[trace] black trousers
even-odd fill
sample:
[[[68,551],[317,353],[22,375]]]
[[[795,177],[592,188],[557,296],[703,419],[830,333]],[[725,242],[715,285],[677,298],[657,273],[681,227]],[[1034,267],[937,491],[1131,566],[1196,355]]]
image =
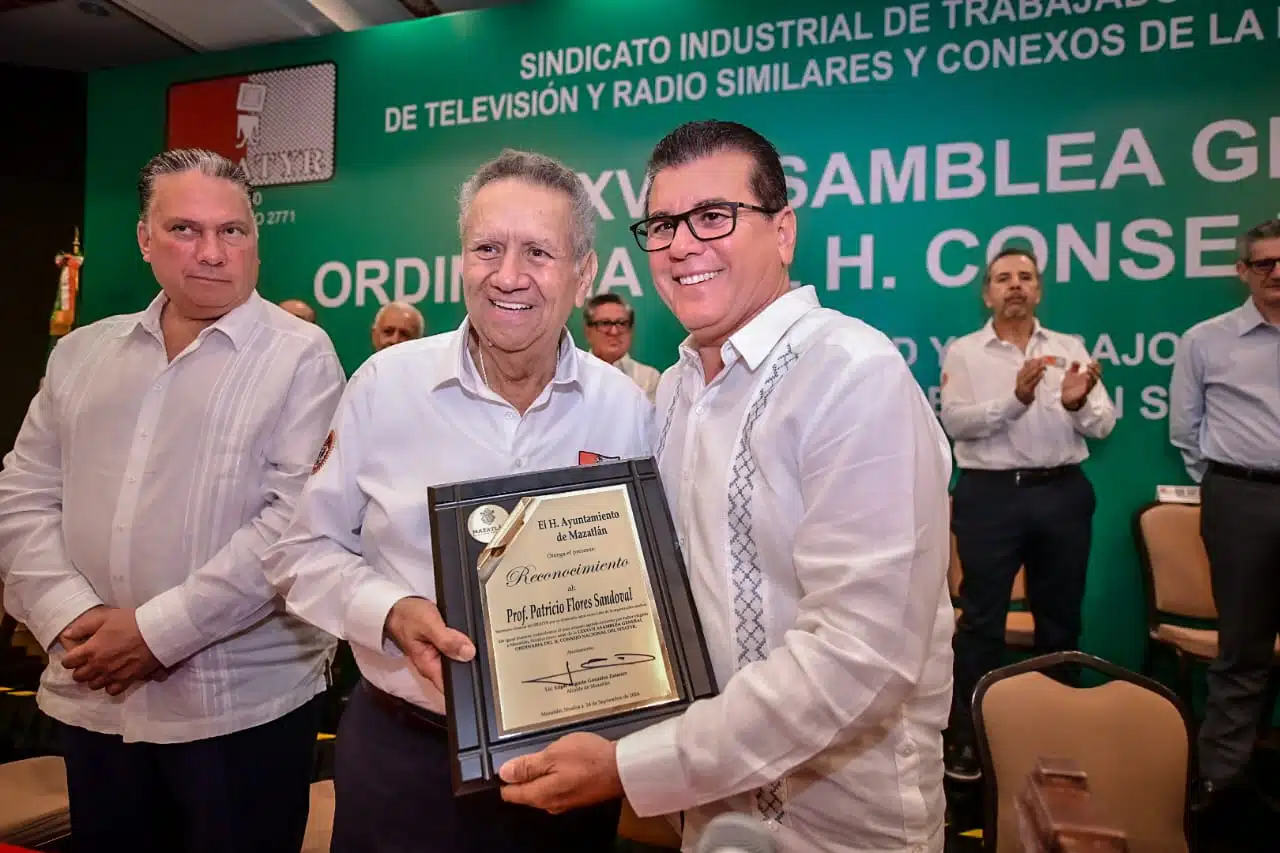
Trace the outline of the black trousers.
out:
[[[963,572],[960,594],[962,612],[954,639],[954,681],[951,734],[964,739],[972,736],[971,701],[978,680],[1000,665],[1005,647],[1005,632],[1013,582],[1020,568],[1025,567],[1027,602],[1035,623],[1035,650],[1037,654],[1077,649],[1081,627],[1081,610],[1090,551],[1092,520],[1097,501],[1091,484],[1080,468],[1074,468],[1053,480],[1018,484],[1010,474],[961,471],[953,493],[953,529]]]
[[[73,726],[61,726],[69,792],[73,853],[295,853],[301,848],[309,812],[309,794],[321,708],[320,697],[274,721],[243,731],[198,741],[175,744],[125,743],[120,736],[104,735]]]
[[[1262,715],[1271,711],[1263,703],[1272,666],[1274,645],[1280,628],[1280,485],[1237,479],[1211,470],[1203,478],[1201,493],[1201,533],[1211,565],[1212,588],[1218,613],[1219,653],[1207,670],[1207,709],[1199,734],[1200,771],[1208,779],[1221,784],[1235,780],[1248,766]]]
[[[613,850],[621,804],[619,800],[555,816],[537,809],[505,803],[497,790],[454,797],[451,786],[447,732],[415,727],[376,702],[366,681],[361,681],[350,698],[338,732],[335,779],[336,807],[331,853],[602,853]]]

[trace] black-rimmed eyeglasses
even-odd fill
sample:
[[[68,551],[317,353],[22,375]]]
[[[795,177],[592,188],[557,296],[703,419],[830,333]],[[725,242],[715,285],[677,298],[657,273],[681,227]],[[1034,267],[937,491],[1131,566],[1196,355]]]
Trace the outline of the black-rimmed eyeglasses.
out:
[[[707,242],[728,237],[736,228],[739,210],[748,210],[771,216],[780,211],[742,202],[716,202],[698,206],[680,214],[653,216],[634,224],[630,228],[640,248],[647,252],[660,251],[670,246],[674,240],[677,229],[682,222],[686,224],[691,234],[700,241]]]
[[[1260,258],[1244,261],[1243,263],[1257,273],[1264,276],[1270,276],[1280,262],[1280,258]]]
[[[599,328],[616,331],[623,331],[631,329],[633,324],[632,320],[628,319],[626,320],[589,320],[585,321],[585,325],[592,328]]]

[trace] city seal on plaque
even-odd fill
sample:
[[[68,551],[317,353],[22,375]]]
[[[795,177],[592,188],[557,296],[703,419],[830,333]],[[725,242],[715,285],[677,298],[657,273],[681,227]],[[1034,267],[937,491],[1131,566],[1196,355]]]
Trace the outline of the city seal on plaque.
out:
[[[506,510],[500,506],[494,505],[483,505],[472,511],[468,519],[468,531],[475,540],[482,543],[489,543],[500,530],[507,520],[508,514]]]

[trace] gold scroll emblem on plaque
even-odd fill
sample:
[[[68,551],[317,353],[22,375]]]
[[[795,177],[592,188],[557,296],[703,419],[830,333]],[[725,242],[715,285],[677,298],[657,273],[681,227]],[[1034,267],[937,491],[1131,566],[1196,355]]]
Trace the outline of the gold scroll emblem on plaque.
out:
[[[677,682],[664,644],[656,605],[626,486],[618,485],[521,500],[481,554],[478,565],[484,607],[493,690],[501,736],[527,732],[679,700]]]

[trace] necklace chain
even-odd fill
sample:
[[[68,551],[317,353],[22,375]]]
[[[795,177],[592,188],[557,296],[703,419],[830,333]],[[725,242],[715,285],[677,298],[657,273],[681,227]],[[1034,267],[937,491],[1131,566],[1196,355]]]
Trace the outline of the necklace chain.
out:
[[[482,349],[477,342],[477,352],[482,380],[485,386],[491,389],[493,387],[489,385]]]

